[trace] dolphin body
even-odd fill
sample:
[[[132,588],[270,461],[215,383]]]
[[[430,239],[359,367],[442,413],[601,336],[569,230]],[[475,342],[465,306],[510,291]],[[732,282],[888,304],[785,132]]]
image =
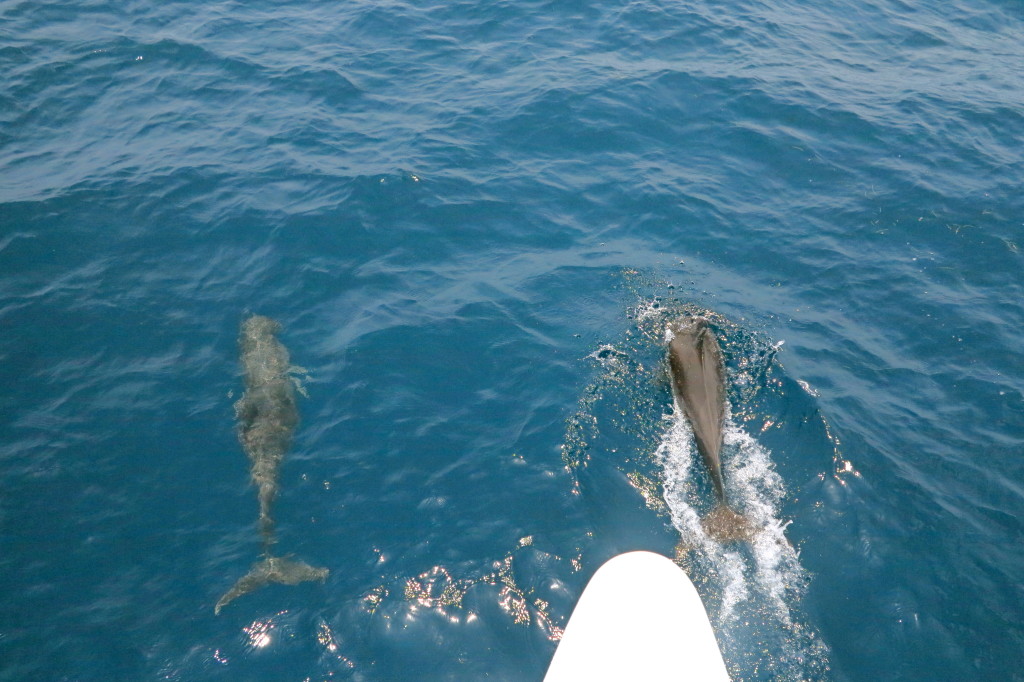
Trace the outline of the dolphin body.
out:
[[[271,548],[274,543],[274,525],[270,510],[278,492],[278,473],[285,454],[290,449],[293,432],[299,421],[295,395],[297,380],[293,375],[302,369],[290,365],[288,351],[276,336],[281,330],[280,324],[267,317],[255,315],[243,321],[239,340],[246,392],[235,405],[239,439],[250,460],[252,481],[258,490],[260,531],[263,541],[263,559],[255,563],[215,605],[215,614],[234,599],[271,583],[292,585],[315,580],[324,581],[329,573],[327,568],[315,568],[299,561],[271,555]]]
[[[669,327],[669,360],[674,394],[677,404],[691,424],[698,450],[711,477],[717,503],[715,508],[702,522],[707,533],[719,540],[749,539],[752,534],[751,526],[745,518],[731,509],[727,504],[720,460],[726,404],[726,378],[721,349],[717,338],[704,317],[695,317]]]

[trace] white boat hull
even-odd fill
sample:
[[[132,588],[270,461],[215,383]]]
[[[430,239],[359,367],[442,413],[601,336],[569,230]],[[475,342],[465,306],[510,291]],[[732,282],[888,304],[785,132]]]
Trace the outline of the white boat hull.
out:
[[[646,551],[636,551],[614,557],[602,566],[589,582],[571,616],[545,678],[545,682],[615,680],[729,682],[729,677],[705,608],[693,584],[682,570],[666,557]]]

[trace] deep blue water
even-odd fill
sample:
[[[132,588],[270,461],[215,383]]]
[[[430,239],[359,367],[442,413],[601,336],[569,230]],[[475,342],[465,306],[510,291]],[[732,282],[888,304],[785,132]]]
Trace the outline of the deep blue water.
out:
[[[689,544],[680,561],[699,585],[735,680],[1024,680],[1024,365],[1020,356],[1024,308],[1024,10],[1015,0],[630,2],[107,2],[59,3],[0,0],[0,680],[540,680],[581,588],[601,563],[618,552],[644,548],[671,555],[682,536]],[[238,326],[252,312],[279,319],[292,360],[310,372],[275,511],[280,551],[332,570],[324,585],[277,586],[240,598],[214,617],[213,604],[260,554],[256,501],[232,409],[242,390]],[[673,405],[664,363],[664,325],[692,311],[709,315],[726,347],[732,413],[724,456],[728,494],[766,529],[756,543],[722,546],[700,536],[693,521],[710,507],[711,487]]]

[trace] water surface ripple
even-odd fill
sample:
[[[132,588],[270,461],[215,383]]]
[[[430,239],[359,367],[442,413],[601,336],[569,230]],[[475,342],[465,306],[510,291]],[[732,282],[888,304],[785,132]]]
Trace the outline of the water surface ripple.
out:
[[[631,548],[676,553],[699,583],[735,680],[1020,680],[1024,603],[1024,372],[1020,357],[1024,286],[1024,14],[1008,0],[961,0],[920,7],[897,0],[498,2],[41,2],[0,0],[0,680],[388,680],[541,679],[581,588],[603,560]],[[234,601],[216,618],[212,606],[260,552],[254,498],[232,408],[243,390],[237,343],[239,323],[253,312],[279,320],[292,361],[310,372],[274,515],[286,551],[331,571],[325,585],[275,586]],[[697,532],[711,495],[684,424],[675,418],[664,362],[663,324],[690,311],[709,315],[722,339],[731,381],[726,483],[769,531],[761,544],[723,548]]]

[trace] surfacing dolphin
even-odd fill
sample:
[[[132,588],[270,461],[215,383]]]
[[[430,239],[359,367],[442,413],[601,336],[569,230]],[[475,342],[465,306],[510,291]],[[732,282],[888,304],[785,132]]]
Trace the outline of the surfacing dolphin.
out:
[[[717,503],[715,508],[704,518],[702,525],[708,534],[721,541],[748,539],[753,535],[753,528],[745,518],[731,509],[727,504],[720,461],[726,405],[725,371],[720,344],[704,317],[693,317],[669,327],[669,357],[673,389],[677,407],[682,409],[692,427],[698,450],[711,476]]]
[[[275,336],[282,330],[280,324],[270,318],[256,315],[243,322],[239,340],[246,392],[235,406],[240,441],[250,460],[252,482],[258,489],[260,530],[263,542],[263,559],[255,563],[215,605],[215,614],[234,599],[271,583],[294,585],[306,581],[325,580],[329,571],[286,558],[273,556],[270,551],[274,541],[274,525],[270,510],[278,489],[278,473],[285,454],[290,447],[293,432],[299,421],[295,395],[297,381],[292,374],[300,369],[291,366],[287,350]]]

